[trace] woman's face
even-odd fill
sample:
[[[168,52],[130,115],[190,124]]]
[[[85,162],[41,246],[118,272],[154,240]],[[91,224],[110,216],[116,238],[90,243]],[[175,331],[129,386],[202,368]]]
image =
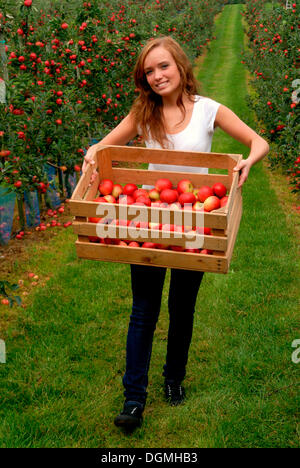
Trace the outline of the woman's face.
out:
[[[181,77],[176,63],[171,53],[162,46],[158,46],[151,50],[146,57],[144,63],[144,71],[149,85],[155,93],[160,94],[158,95],[169,97],[172,93],[177,94],[180,87]]]

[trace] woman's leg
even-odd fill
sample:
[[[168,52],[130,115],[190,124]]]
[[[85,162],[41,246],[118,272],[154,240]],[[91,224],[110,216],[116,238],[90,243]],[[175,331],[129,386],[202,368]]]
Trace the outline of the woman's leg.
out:
[[[163,374],[168,381],[175,381],[180,383],[185,378],[186,367],[188,356],[189,347],[191,342],[193,327],[194,310],[198,292],[203,276],[204,272],[176,269],[171,269],[171,278],[169,294],[169,312],[170,320],[169,325],[166,361]]]
[[[147,394],[146,390],[148,383],[148,371],[151,357],[153,336],[160,310],[163,286],[166,272],[166,268],[137,265],[131,265],[131,280],[133,299],[132,313],[130,317],[127,339],[126,371],[122,381],[125,388],[124,394],[127,401],[137,401],[145,405]]]

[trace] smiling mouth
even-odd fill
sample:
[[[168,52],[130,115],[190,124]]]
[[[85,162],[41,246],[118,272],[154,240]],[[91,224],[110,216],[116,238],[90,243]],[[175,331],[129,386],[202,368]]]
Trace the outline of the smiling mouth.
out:
[[[166,87],[164,86],[168,85],[168,82],[163,82],[158,84],[157,83],[156,88],[160,89]]]

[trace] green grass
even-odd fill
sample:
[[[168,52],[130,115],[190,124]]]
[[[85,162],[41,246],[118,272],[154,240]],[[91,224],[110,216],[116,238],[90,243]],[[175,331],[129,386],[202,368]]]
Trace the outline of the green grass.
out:
[[[112,421],[123,405],[122,377],[124,372],[126,335],[131,306],[130,287],[130,271],[128,265],[77,260],[74,247],[75,236],[69,231],[61,232],[42,249],[38,245],[31,248],[30,259],[26,264],[16,261],[14,273],[16,279],[30,270],[51,279],[30,298],[26,309],[18,309],[18,319],[13,321],[3,337],[7,348],[7,364],[0,364],[1,399],[0,404],[0,447],[171,447],[299,447],[299,366],[291,361],[292,341],[300,336],[298,308],[299,270],[296,264],[296,243],[287,230],[285,215],[280,207],[274,191],[270,187],[261,163],[253,168],[243,191],[243,216],[229,273],[225,275],[205,274],[197,301],[194,330],[185,382],[188,397],[184,405],[172,409],[164,402],[162,369],[166,352],[168,320],[167,303],[169,272],[166,279],[161,313],[155,334],[149,376],[148,398],[143,426],[130,435],[125,434],[113,425]],[[229,106],[251,126],[253,119],[245,104],[246,86],[245,74],[239,55],[243,40],[239,4],[225,7],[217,22],[217,40],[213,43],[199,74],[205,94]],[[248,149],[217,130],[214,138],[213,151],[247,154]],[[0,322],[9,319],[7,309],[1,308]]]

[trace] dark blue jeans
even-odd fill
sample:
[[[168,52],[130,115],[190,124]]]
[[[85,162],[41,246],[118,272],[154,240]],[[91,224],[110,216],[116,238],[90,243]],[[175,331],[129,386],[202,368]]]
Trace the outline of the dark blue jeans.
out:
[[[123,379],[125,390],[124,394],[127,401],[138,401],[144,405],[147,397],[148,373],[152,349],[153,337],[160,310],[163,286],[166,272],[166,268],[137,265],[131,265],[131,282],[133,297],[132,313],[130,319],[127,340],[126,370]],[[165,379],[181,382],[185,376],[189,348],[192,336],[194,311],[198,292],[204,272],[175,269],[171,269],[171,276],[168,303],[169,311],[169,324],[166,360],[163,372]]]

